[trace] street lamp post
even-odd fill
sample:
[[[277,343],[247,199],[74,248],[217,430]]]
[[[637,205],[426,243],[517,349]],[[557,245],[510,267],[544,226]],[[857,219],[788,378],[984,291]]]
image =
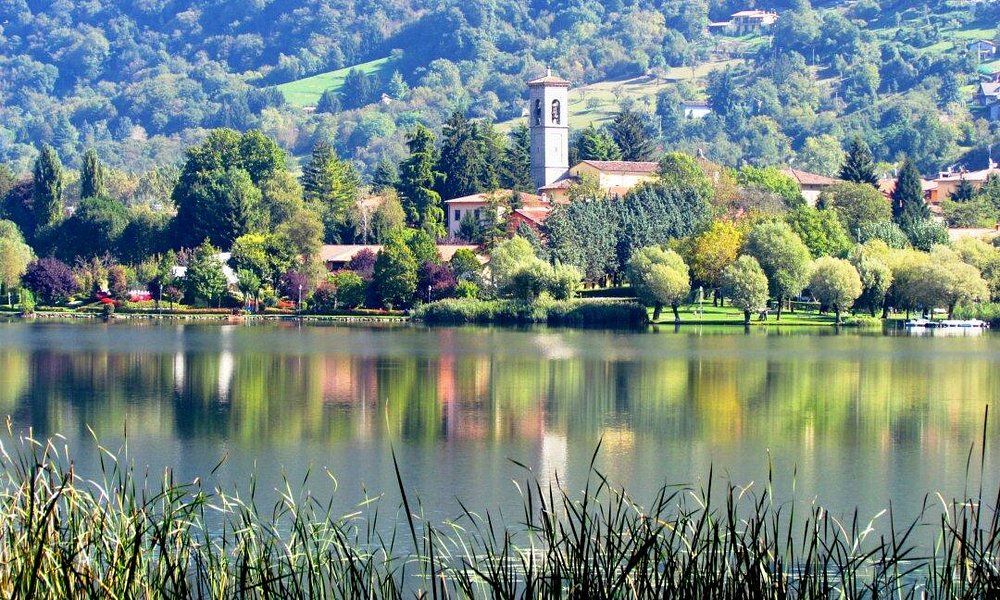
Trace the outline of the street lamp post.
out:
[[[302,292],[303,288],[302,284],[298,284],[298,301],[297,308],[299,313],[301,313]]]

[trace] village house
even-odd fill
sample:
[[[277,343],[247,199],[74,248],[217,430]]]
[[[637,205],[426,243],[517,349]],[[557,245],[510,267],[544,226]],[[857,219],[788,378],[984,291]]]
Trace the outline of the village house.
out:
[[[684,112],[684,116],[689,119],[698,119],[703,118],[712,113],[712,111],[707,101],[684,101],[682,104],[682,109]]]
[[[1000,82],[981,82],[974,97],[975,102],[981,107],[986,108],[1000,100]]]
[[[745,10],[734,13],[731,17],[730,26],[732,31],[739,35],[745,35],[751,33],[762,33],[768,31],[774,26],[778,19],[777,13],[760,10]]]
[[[970,52],[977,53],[980,60],[990,60],[997,55],[997,44],[989,40],[977,40],[968,43],[966,47]]]
[[[828,187],[841,182],[840,180],[809,172],[789,168],[781,170],[782,174],[795,180],[800,186],[802,195],[809,206],[815,207],[818,201],[820,194]]]
[[[655,162],[623,161],[603,161],[585,160],[576,165],[561,179],[538,190],[543,198],[554,203],[562,203],[569,202],[569,188],[575,183],[579,182],[583,176],[588,175],[596,179],[604,195],[611,197],[622,197],[632,188],[643,182],[655,180],[659,170],[659,164]]]
[[[444,202],[446,208],[449,238],[459,237],[462,219],[469,215],[478,223],[483,223],[485,212],[491,205],[495,206],[503,200],[512,200],[515,192],[508,189],[500,189],[490,192],[484,192],[448,200]],[[542,198],[536,195],[523,193],[517,193],[521,205],[534,205],[542,202]],[[498,209],[498,217],[503,217],[501,205]]]

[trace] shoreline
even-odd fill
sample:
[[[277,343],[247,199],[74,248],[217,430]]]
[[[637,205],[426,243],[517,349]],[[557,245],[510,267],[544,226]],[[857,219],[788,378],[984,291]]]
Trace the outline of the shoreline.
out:
[[[241,315],[235,318],[231,315],[219,313],[197,314],[144,312],[117,313],[108,319],[96,312],[36,311],[33,316],[25,317],[16,311],[0,310],[0,319],[31,321],[36,320],[95,321],[99,320],[122,321],[193,321],[234,325],[273,322],[295,322],[318,323],[328,322],[351,323],[378,323],[409,324],[429,327],[467,325],[492,326],[516,328],[533,325],[530,323],[427,323],[407,315],[325,315],[309,314],[297,315],[287,314]],[[620,327],[628,329],[642,329],[647,328],[658,330],[669,328],[679,329],[699,326],[726,327],[737,329],[777,327],[782,328],[812,328],[825,329],[838,327],[856,329],[896,328],[896,319],[873,323],[850,322],[841,324],[817,322],[752,321],[749,325],[731,320],[709,319],[710,320],[652,321],[642,327]],[[557,325],[557,327],[573,329],[617,329],[616,327],[603,325]]]

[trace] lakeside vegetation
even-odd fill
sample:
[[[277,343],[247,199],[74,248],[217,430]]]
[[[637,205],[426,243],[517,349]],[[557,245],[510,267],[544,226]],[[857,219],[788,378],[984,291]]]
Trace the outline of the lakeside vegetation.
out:
[[[141,595],[148,598],[213,596],[222,598],[357,597],[403,598],[408,596],[529,598],[574,595],[608,598],[721,598],[772,597],[825,598],[866,595],[906,598],[979,598],[1000,586],[994,558],[1000,543],[1000,522],[988,496],[957,499],[905,522],[891,511],[870,520],[856,514],[843,520],[818,506],[799,511],[771,496],[771,481],[747,488],[709,474],[703,486],[667,485],[642,504],[593,467],[581,493],[525,475],[522,515],[466,512],[443,524],[428,521],[396,463],[399,500],[396,523],[386,531],[380,524],[386,498],[370,498],[349,515],[336,515],[306,488],[317,481],[308,479],[297,489],[287,480],[273,501],[250,480],[247,489],[213,490],[207,481],[178,482],[167,472],[157,480],[129,461],[127,449],[101,449],[103,473],[78,474],[61,442],[14,436],[9,423],[0,464],[0,528],[8,542],[0,550],[4,593],[20,597],[68,598],[83,595]],[[917,538],[924,527],[938,528],[937,541],[930,549]]]

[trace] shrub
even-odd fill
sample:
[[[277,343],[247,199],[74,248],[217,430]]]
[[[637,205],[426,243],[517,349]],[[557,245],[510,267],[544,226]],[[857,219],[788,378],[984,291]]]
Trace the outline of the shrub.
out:
[[[480,290],[479,286],[471,281],[465,280],[460,280],[455,287],[455,298],[473,299],[478,298]]]
[[[22,278],[22,283],[24,287],[32,291],[43,304],[52,304],[65,302],[71,296],[79,291],[79,285],[69,266],[55,258],[42,258],[28,265],[27,271]]]

